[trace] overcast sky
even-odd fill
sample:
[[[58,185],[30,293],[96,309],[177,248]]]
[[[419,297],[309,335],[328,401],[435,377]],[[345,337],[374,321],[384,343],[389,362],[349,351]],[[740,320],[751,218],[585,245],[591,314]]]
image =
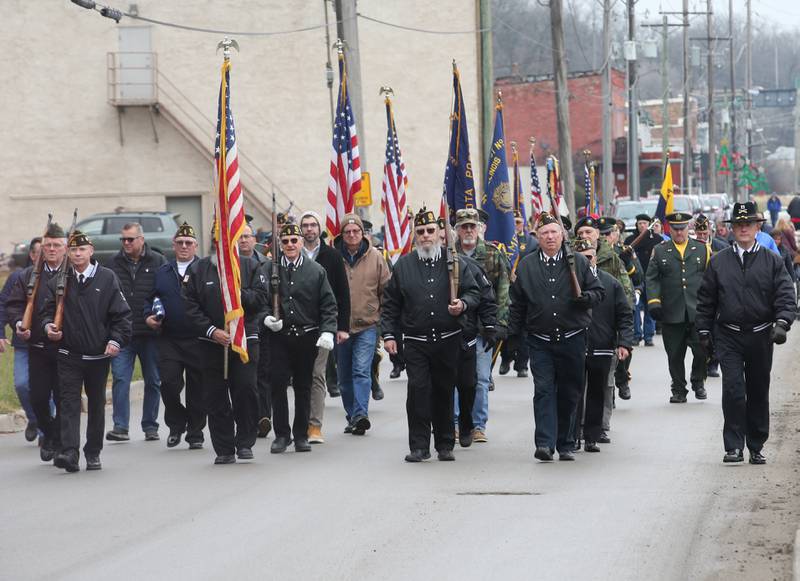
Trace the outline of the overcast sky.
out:
[[[761,18],[786,28],[800,27],[800,3],[795,0],[752,0],[752,7],[754,18]],[[637,15],[641,23],[645,21],[645,11],[649,9],[649,22],[659,18],[659,8],[668,11],[680,11],[682,7],[682,0],[637,0],[636,5]],[[712,4],[715,14],[727,19],[729,0],[712,0]],[[706,7],[706,0],[689,0],[690,11],[704,11]],[[745,0],[734,0],[734,15],[740,15],[744,17],[746,4]]]

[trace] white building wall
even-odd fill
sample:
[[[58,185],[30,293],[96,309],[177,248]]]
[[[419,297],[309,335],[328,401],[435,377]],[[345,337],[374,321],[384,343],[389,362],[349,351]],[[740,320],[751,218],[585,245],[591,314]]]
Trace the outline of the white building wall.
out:
[[[180,120],[196,141],[186,138],[162,115],[153,116],[159,140],[156,144],[147,108],[126,108],[121,116],[124,144],[120,143],[118,110],[107,103],[106,52],[118,50],[118,24],[65,1],[48,3],[8,0],[4,26],[16,32],[21,42],[9,42],[3,51],[5,69],[15,81],[0,84],[0,98],[8,119],[0,128],[3,152],[0,156],[0,208],[7,219],[0,242],[0,251],[10,251],[10,243],[27,239],[41,231],[47,211],[54,211],[61,222],[67,222],[75,205],[81,217],[122,206],[132,209],[164,209],[166,196],[204,194],[204,214],[210,217],[212,200],[211,162],[197,146],[211,148],[222,57],[215,49],[222,35],[191,32],[153,25],[153,50],[158,53],[163,109]],[[329,98],[324,69],[326,53],[324,28],[296,34],[265,37],[235,36],[242,50],[232,57],[232,103],[240,149],[249,159],[241,159],[244,185],[266,205],[270,186],[261,171],[280,187],[279,210],[294,202],[295,207],[323,212],[328,176],[331,141]],[[410,176],[412,206],[438,205],[448,145],[448,119],[451,102],[451,60],[455,58],[460,66],[475,165],[479,158],[477,55],[476,35],[434,35],[405,31],[359,19],[365,127],[359,128],[373,182],[373,222],[381,224],[380,195],[386,128],[384,104],[378,92],[380,85],[391,85],[395,92],[395,114],[401,145]],[[140,16],[204,27],[238,30],[288,30],[324,23],[323,1],[209,0],[137,1]],[[472,1],[360,0],[358,12],[406,26],[443,30],[475,30],[476,12]],[[140,21],[124,18],[120,25],[142,25]]]

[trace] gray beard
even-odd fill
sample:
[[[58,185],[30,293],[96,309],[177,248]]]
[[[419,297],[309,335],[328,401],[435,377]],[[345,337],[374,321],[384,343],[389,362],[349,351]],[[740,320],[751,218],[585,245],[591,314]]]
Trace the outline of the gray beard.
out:
[[[431,259],[435,260],[439,258],[441,254],[441,247],[434,244],[428,249],[420,247],[417,248],[417,252],[420,259],[425,260]]]

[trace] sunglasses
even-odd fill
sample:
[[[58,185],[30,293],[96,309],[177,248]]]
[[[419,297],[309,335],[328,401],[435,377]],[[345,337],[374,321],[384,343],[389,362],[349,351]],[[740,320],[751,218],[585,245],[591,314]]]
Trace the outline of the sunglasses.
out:
[[[134,237],[120,237],[119,240],[124,243],[132,243],[137,239],[141,237],[142,236],[138,236]]]
[[[414,231],[418,235],[422,235],[428,233],[426,234],[432,235],[436,233],[436,227],[429,227],[425,228],[419,228]]]
[[[194,240],[175,240],[174,243],[180,246],[184,246],[189,247],[187,246],[192,246],[195,242]]]
[[[281,244],[286,245],[295,245],[299,242],[299,238],[295,237],[291,237],[293,238],[287,238],[281,239]]]

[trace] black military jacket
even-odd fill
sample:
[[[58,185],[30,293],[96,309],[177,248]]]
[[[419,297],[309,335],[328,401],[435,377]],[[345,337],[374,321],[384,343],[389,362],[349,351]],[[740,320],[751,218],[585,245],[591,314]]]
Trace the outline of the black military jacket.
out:
[[[7,320],[12,329],[16,331],[16,323],[22,320],[27,304],[27,285],[34,266],[28,266],[20,273],[11,289],[6,302]],[[39,316],[47,294],[45,288],[56,276],[57,270],[49,270],[45,263],[40,274],[38,290],[35,297],[31,327],[31,336],[26,344],[42,346],[50,343],[40,321]]]
[[[472,310],[468,309],[461,317],[461,321],[465,339],[468,341],[476,337],[482,329],[491,330],[496,329],[498,308],[493,286],[479,262],[471,257],[461,256],[468,268],[473,269],[473,275],[479,288],[480,296],[478,307]]]
[[[633,338],[633,321],[632,310],[621,283],[605,271],[597,270],[597,276],[605,290],[605,296],[597,305],[592,308],[592,318],[588,336],[588,353],[592,355],[612,356],[615,348],[620,346],[630,350]]]
[[[690,238],[687,243],[683,258],[672,240],[666,241],[654,248],[648,268],[646,278],[646,292],[649,305],[660,304],[662,308],[662,321],[666,323],[694,322],[697,302],[697,295],[710,255],[710,249],[704,244]]]

